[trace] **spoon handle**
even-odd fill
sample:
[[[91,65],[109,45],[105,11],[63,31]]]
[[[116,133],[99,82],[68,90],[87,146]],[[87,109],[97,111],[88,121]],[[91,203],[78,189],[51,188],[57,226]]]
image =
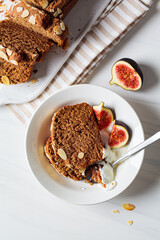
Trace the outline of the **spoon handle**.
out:
[[[134,154],[140,151],[156,141],[160,139],[160,131],[158,132],[143,142],[139,144],[130,150],[128,151],[129,152],[117,160],[113,163],[111,164],[113,168],[114,166],[115,168],[115,164],[116,165],[120,162],[125,160]]]

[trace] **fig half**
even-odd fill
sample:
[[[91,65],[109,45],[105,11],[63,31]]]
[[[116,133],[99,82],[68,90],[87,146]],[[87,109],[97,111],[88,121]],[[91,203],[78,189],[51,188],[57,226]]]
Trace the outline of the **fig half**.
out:
[[[135,91],[141,88],[143,81],[143,74],[140,68],[137,63],[133,60],[129,58],[124,58],[119,60],[113,65],[112,70],[112,80],[110,81],[110,85],[116,84],[123,88],[127,90],[131,90]]]
[[[129,139],[129,132],[128,128],[125,124],[121,122],[116,120],[114,124],[113,125],[111,132],[109,136],[109,140],[108,143],[111,148],[119,148],[127,144],[127,143]]]
[[[112,111],[109,109],[104,107],[104,102],[101,102],[99,105],[95,106],[93,106],[93,109],[96,116],[97,121],[99,126],[99,130],[105,129],[106,128],[112,123],[114,119]]]

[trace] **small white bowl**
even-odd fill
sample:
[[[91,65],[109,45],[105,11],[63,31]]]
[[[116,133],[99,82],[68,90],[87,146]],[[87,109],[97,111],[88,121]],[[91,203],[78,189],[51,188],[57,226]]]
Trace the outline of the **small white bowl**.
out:
[[[36,111],[30,121],[27,130],[25,144],[26,154],[31,170],[36,178],[43,187],[56,196],[67,201],[77,204],[93,204],[102,202],[110,199],[116,196],[126,189],[132,182],[135,178],[141,166],[144,155],[144,150],[136,154],[129,159],[118,166],[116,173],[117,186],[112,191],[105,191],[105,189],[98,184],[92,186],[81,181],[74,181],[58,174],[53,167],[49,164],[48,160],[44,154],[44,150],[43,149],[45,141],[50,133],[50,127],[51,119],[54,113],[63,106],[76,104],[86,102],[92,106],[97,105],[102,101],[104,102],[106,107],[114,109],[116,115],[116,119],[120,120],[128,125],[132,131],[131,141],[128,146],[128,149],[132,148],[136,145],[144,140],[144,135],[141,123],[137,115],[131,106],[121,97],[115,93],[104,88],[93,85],[88,85],[75,85],[59,91],[51,96],[44,102],[41,105]]]

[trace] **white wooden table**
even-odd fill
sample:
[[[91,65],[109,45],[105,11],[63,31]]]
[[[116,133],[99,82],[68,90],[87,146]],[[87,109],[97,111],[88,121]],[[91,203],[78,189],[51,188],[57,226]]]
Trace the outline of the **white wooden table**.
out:
[[[32,174],[28,166],[24,153],[24,145],[25,127],[10,113],[6,107],[0,108],[0,240],[28,240],[36,239],[40,240],[44,239],[67,240],[89,239],[93,240],[102,239],[130,239],[136,240],[143,239],[147,240],[160,239],[160,142],[157,142],[146,150],[144,162],[138,176],[128,189],[115,198],[107,202],[101,204],[88,206],[82,206],[72,205],[56,198],[49,193],[39,185]],[[144,128],[145,135],[146,139],[160,129],[160,23],[160,0],[158,3],[150,12],[121,42],[106,58],[100,66],[94,72],[87,82],[108,88],[116,92],[127,100],[131,104],[138,114]],[[128,92],[116,86],[110,86],[109,81],[111,77],[111,65],[118,59],[124,57],[130,57],[136,60],[141,66],[144,73],[144,84],[141,90],[137,92]],[[135,204],[136,208],[133,212],[129,212],[122,209],[121,204],[129,202]],[[121,214],[112,214],[113,209],[118,209]],[[132,226],[127,225],[127,220],[133,220],[134,222]]]

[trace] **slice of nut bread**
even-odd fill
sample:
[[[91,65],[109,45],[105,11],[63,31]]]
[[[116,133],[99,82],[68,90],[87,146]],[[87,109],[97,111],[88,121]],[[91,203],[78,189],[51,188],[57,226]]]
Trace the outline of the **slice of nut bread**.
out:
[[[33,63],[40,62],[44,59],[45,56],[48,52],[53,43],[52,41],[45,37],[40,34],[36,33],[31,30],[24,27],[10,20],[3,20],[5,21],[0,21],[0,45],[5,48],[8,48],[13,51],[20,55],[23,55],[23,59],[26,59],[29,63]]]
[[[86,103],[82,103],[76,105],[64,107],[57,111],[54,116],[52,122],[51,134],[52,140],[54,146],[55,156],[56,161],[63,160],[67,166],[74,167],[74,168],[84,170],[88,166],[100,160],[102,160],[103,156],[103,146],[98,127],[94,114],[92,107]]]
[[[14,4],[12,4],[7,14],[7,18],[8,17],[13,21],[40,34],[41,34],[46,37],[53,40],[55,42],[60,46],[62,46],[68,34],[68,28],[64,23],[63,21],[57,18],[55,18],[51,15],[34,7],[29,5],[22,2],[19,3]]]
[[[63,160],[63,159],[60,158],[56,160],[54,152],[52,145],[51,137],[49,137],[46,141],[44,149],[45,149],[45,154],[49,160],[50,164],[52,164],[52,165],[58,173],[64,175],[62,176],[68,177],[74,180],[81,180],[83,177],[81,171],[77,169],[68,167]]]

